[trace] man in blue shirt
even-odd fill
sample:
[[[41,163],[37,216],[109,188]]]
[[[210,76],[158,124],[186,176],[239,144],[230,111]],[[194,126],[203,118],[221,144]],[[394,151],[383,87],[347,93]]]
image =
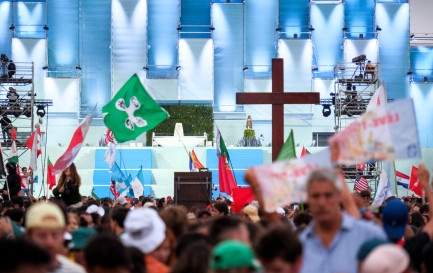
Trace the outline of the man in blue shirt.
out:
[[[350,194],[347,190],[342,192],[343,183],[334,169],[324,168],[315,170],[311,173],[307,181],[307,201],[313,217],[313,222],[301,233],[300,238],[303,244],[303,266],[301,270],[302,273],[317,272],[344,272],[349,273],[358,271],[357,254],[360,247],[365,241],[375,238],[382,239],[386,239],[386,235],[383,229],[369,222],[355,218],[342,211],[340,205]]]

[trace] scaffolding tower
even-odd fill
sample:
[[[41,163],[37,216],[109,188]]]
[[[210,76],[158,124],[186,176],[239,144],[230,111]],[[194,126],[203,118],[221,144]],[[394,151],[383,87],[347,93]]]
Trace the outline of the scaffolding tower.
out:
[[[334,119],[334,124],[335,133],[339,132],[352,123],[356,119],[360,117],[366,110],[367,106],[375,92],[379,86],[380,70],[379,63],[366,65],[366,55],[361,55],[353,59],[351,63],[338,63],[334,70],[334,93],[332,93],[332,102],[335,106]],[[381,163],[377,162],[366,163],[364,169],[360,170],[357,165],[347,166],[342,166],[342,169],[348,182],[355,183],[355,180],[361,176],[367,179],[370,189],[376,189],[382,168]]]

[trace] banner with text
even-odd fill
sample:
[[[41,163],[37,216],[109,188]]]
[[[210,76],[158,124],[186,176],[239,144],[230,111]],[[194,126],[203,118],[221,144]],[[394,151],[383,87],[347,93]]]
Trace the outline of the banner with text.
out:
[[[281,161],[266,165],[253,167],[254,172],[261,189],[262,196],[264,203],[265,211],[270,212],[274,211],[279,207],[284,206],[292,202],[303,201],[306,197],[306,179],[310,172],[314,169],[322,167],[331,167],[330,152],[329,148],[324,150],[298,159],[296,159]]]
[[[412,99],[402,99],[387,104],[385,108],[376,108],[364,114],[339,133],[330,138],[330,142],[336,143],[339,147],[340,152],[338,162],[344,164],[357,164],[366,162],[370,160],[380,161],[381,160],[390,161],[398,159],[421,158],[421,153],[413,103]]]

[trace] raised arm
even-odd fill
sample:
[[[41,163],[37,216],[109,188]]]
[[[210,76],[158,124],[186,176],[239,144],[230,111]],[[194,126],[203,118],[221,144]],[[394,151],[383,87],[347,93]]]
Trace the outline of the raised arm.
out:
[[[420,164],[418,171],[418,179],[424,191],[426,197],[428,201],[429,213],[430,221],[424,226],[423,231],[425,232],[429,235],[430,239],[433,239],[433,194],[430,188],[429,183],[429,179],[430,177],[429,172],[426,168],[424,164]]]

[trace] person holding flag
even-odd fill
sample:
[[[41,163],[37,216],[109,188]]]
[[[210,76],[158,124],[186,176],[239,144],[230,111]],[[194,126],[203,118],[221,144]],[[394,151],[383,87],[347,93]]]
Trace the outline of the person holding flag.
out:
[[[32,175],[32,169],[29,173],[26,167],[22,167],[21,170],[22,170],[21,181],[22,187],[21,191],[21,195],[22,197],[25,193],[27,195],[25,196],[30,196],[30,188],[29,190],[30,184],[33,184]]]
[[[7,162],[6,167],[8,174],[2,190],[3,200],[10,200],[11,197],[17,196],[21,189],[21,179],[19,175],[17,173],[17,168],[15,163],[13,162]]]

